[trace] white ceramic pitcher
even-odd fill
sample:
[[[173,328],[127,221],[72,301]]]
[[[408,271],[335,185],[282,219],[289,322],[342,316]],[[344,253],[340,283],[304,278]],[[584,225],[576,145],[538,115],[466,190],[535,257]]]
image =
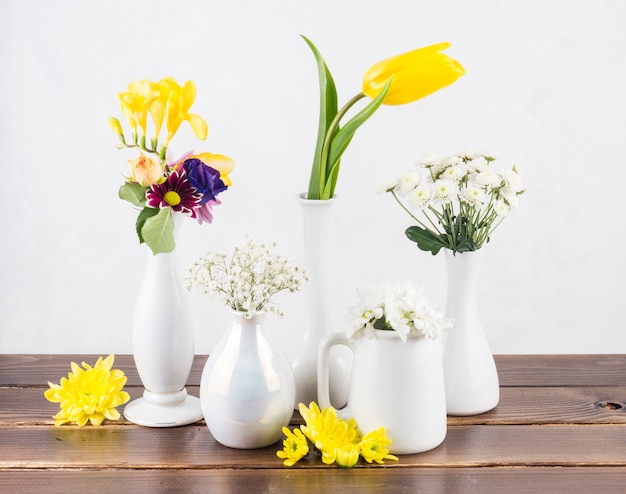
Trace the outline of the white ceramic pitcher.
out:
[[[442,357],[443,345],[442,339],[431,339],[423,336],[409,335],[404,343],[396,331],[376,330],[375,337],[362,336],[351,343],[343,333],[332,333],[323,338],[320,344],[318,356],[318,401],[321,408],[331,406],[329,395],[329,352],[334,345],[345,345],[353,351],[352,377],[346,407],[337,411],[341,418],[354,418],[363,434],[385,426],[387,437],[393,441],[388,450],[394,454],[409,454],[422,452],[435,448],[443,442],[447,429],[446,407]]]

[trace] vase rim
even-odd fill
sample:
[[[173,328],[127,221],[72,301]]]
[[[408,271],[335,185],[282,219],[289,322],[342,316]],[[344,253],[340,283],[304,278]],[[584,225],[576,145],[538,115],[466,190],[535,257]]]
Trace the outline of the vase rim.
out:
[[[247,319],[251,319],[254,317],[264,315],[268,312],[264,310],[247,311],[243,310],[241,310],[231,309],[231,314],[232,314],[236,316],[241,316]]]
[[[395,330],[375,329],[374,331],[376,337],[382,337],[388,339],[401,339],[400,333]],[[434,338],[429,338],[423,334],[407,333],[407,339],[428,339],[436,341],[436,340],[440,339],[440,335]],[[357,339],[368,339],[367,335],[364,335]]]
[[[329,199],[307,199],[307,192],[303,192],[299,194],[298,193],[297,198],[300,202],[304,204],[317,205],[323,206],[328,204],[333,203],[337,196],[335,195]]]

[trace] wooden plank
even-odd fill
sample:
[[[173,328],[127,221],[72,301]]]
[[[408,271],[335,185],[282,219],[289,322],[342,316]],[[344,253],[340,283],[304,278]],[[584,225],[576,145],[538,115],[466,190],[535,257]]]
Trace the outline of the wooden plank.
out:
[[[626,382],[626,355],[497,355],[495,358],[499,373],[501,386],[620,386]],[[97,360],[98,355],[1,354],[0,359],[0,386],[45,386],[48,381],[57,382],[70,371],[70,361],[80,363],[84,360],[91,365]],[[128,386],[141,384],[131,355],[116,355],[115,368],[123,369],[128,378]],[[199,385],[202,371],[207,355],[196,355],[188,381],[189,385]]]
[[[551,388],[526,387],[502,388],[500,404],[493,411],[477,416],[447,418],[449,425],[474,424],[577,424],[626,423],[626,383],[621,387],[571,387]],[[49,425],[53,423],[52,417],[58,410],[58,404],[48,402],[43,396],[44,388],[0,388],[0,425]],[[143,392],[143,387],[125,387],[133,399],[140,397]],[[189,394],[199,397],[199,387],[190,385],[187,389]],[[297,416],[294,423],[302,423],[301,419]],[[119,407],[120,413],[124,407]]]
[[[222,446],[214,441],[206,426],[197,425],[168,429],[153,429],[127,425],[95,428],[29,426],[0,428],[0,469],[15,468],[180,468],[277,468],[282,462],[274,455],[279,445],[257,450],[236,450]],[[624,447],[626,443],[626,425],[495,426],[457,426],[449,428],[446,440],[436,449],[420,454],[402,456],[400,463],[390,462],[385,465],[390,468],[403,468],[411,466],[432,467],[521,466],[626,466]],[[294,468],[315,469],[324,467],[319,459],[299,462]]]
[[[338,492],[349,494],[375,493],[388,494],[423,492],[431,494],[512,494],[534,492],[559,492],[577,494],[623,492],[626,468],[547,468],[543,467],[525,468],[449,468],[427,469],[420,468],[392,469],[380,468],[343,470],[328,467],[311,475],[310,471],[298,469],[288,470],[145,470],[139,471],[119,470],[95,471],[83,470],[61,471],[54,470],[0,471],[0,484],[5,492],[67,494],[69,485],[72,492],[132,492],[136,494],[160,492],[199,492],[232,493],[249,492],[257,494],[303,492],[317,493]]]
[[[499,355],[495,357],[499,375],[501,386],[623,386],[626,381],[626,355],[622,354],[608,355],[601,355],[587,354],[585,355]]]

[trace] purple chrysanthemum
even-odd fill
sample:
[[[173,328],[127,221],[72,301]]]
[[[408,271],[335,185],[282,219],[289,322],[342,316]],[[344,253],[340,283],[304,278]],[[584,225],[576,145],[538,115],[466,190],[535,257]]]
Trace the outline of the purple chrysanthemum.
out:
[[[157,208],[164,208],[171,207],[173,211],[180,212],[196,219],[196,210],[199,205],[203,195],[194,187],[187,177],[185,169],[179,171],[174,171],[169,175],[164,183],[152,185],[146,194],[148,207]]]
[[[202,196],[199,204],[203,205],[210,201],[215,201],[218,194],[228,189],[220,177],[219,171],[207,165],[199,159],[195,158],[191,158],[184,161],[183,167],[186,172],[187,177],[189,181],[198,191]]]

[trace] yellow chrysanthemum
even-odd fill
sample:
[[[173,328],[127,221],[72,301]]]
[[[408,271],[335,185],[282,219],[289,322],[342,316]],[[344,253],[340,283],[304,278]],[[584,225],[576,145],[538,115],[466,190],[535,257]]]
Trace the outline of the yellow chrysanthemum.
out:
[[[122,390],[127,380],[122,370],[111,370],[114,360],[114,355],[110,355],[105,359],[99,358],[93,368],[84,362],[82,363],[83,369],[71,361],[72,372],[68,373],[68,378],[62,377],[60,385],[48,382],[50,388],[43,393],[48,401],[60,403],[61,409],[55,416],[55,425],[61,425],[67,422],[74,422],[80,426],[84,426],[88,421],[95,426],[101,425],[105,418],[111,420],[118,420],[121,416],[115,408],[125,403],[130,399],[129,394]]]
[[[369,463],[375,462],[383,465],[384,460],[392,460],[399,461],[396,456],[389,454],[389,450],[386,448],[392,441],[386,437],[384,426],[366,434],[360,442],[360,452],[362,457]]]
[[[353,443],[349,443],[337,449],[336,458],[337,466],[340,468],[353,468],[357,463],[359,459],[360,449],[358,445]]]
[[[322,454],[322,461],[326,464],[331,464],[336,461],[338,449],[350,443],[357,443],[360,437],[360,433],[357,427],[356,421],[353,419],[346,421],[337,417],[336,410],[332,407],[327,407],[320,411],[319,406],[312,401],[308,409],[303,403],[299,404],[299,410],[307,425],[300,426],[304,433]]]
[[[279,458],[285,459],[284,464],[286,466],[293,466],[295,463],[308,454],[309,448],[307,439],[303,434],[301,430],[297,428],[292,432],[287,427],[283,427],[283,432],[287,438],[283,442],[284,449],[276,453]]]

